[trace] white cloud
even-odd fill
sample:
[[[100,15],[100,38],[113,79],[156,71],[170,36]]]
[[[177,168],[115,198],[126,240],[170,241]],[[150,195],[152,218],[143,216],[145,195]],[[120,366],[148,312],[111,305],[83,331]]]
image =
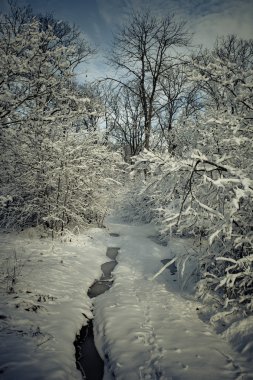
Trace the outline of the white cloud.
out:
[[[210,7],[209,12],[202,14],[198,14],[190,20],[191,26],[195,33],[194,42],[202,44],[206,46],[211,46],[215,40],[217,36],[221,36],[231,34],[237,34],[239,37],[247,39],[252,38],[253,34],[253,26],[252,22],[253,6],[253,2],[243,1],[239,2],[234,0],[222,2],[220,6],[218,6],[216,1],[213,1],[214,5]]]
[[[252,20],[253,8],[253,4],[252,0],[120,0],[97,0],[97,4],[99,9],[100,14],[107,26],[113,29],[117,25],[121,25],[126,19],[131,9],[143,9],[150,8],[155,12],[162,15],[166,12],[173,13],[178,16],[187,20],[191,29],[195,32],[194,42],[203,44],[207,46],[212,45],[217,36],[231,34],[236,34],[243,38],[251,38],[253,35],[253,25]]]
[[[240,37],[248,39],[253,37],[253,25],[252,21],[253,9],[253,0],[146,0],[145,2],[150,8],[163,15],[167,11],[188,21],[189,27],[195,34],[194,41],[195,43],[202,44],[206,46],[212,46],[215,39],[219,36],[230,34],[236,34]]]
[[[117,26],[121,26],[126,20],[129,14],[131,9],[143,9],[150,8],[155,12],[162,15],[168,12],[181,16],[189,21],[189,25],[196,33],[195,41],[209,46],[215,39],[217,35],[222,35],[230,33],[235,33],[244,38],[250,38],[253,34],[253,25],[252,21],[253,9],[253,0],[72,0],[72,3],[67,0],[16,0],[19,5],[30,3],[34,8],[47,11],[51,9],[58,17],[71,19],[79,25],[91,38],[97,42],[106,43],[111,37],[111,31],[114,31]],[[0,0],[0,10],[6,7],[7,0]]]

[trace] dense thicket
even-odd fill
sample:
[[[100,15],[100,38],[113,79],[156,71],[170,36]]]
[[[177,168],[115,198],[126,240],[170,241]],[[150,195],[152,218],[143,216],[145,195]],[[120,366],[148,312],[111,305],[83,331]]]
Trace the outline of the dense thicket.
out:
[[[161,151],[145,151],[135,158],[134,170],[135,174],[131,191],[132,217],[148,222],[153,221],[159,224],[162,235],[168,238],[175,233],[204,242],[197,256],[199,276],[198,293],[203,298],[211,297],[229,313],[243,310],[247,313],[253,310],[252,296],[253,286],[253,212],[252,132],[253,108],[253,42],[241,40],[233,36],[218,40],[213,51],[203,51],[193,57],[189,64],[191,74],[188,76],[197,86],[203,107],[194,116],[181,118],[173,135],[175,147],[172,154]]]
[[[99,112],[93,104],[93,100],[84,86],[79,86],[74,83],[74,70],[77,65],[90,57],[93,51],[77,30],[66,23],[57,21],[50,17],[34,16],[29,8],[19,8],[12,5],[10,14],[0,16],[0,148],[0,225],[6,227],[25,227],[41,224],[53,230],[62,230],[67,227],[72,228],[94,222],[101,222],[106,209],[106,201],[109,190],[111,191],[110,178],[115,175],[119,158],[102,144],[94,126],[95,116],[99,116]]]

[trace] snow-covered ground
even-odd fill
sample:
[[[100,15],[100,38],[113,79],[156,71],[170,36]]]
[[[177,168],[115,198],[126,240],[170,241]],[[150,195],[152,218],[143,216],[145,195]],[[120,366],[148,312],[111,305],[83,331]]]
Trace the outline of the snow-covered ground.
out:
[[[105,362],[105,373],[104,380],[129,380],[142,379],[159,380],[236,379],[240,380],[253,379],[253,364],[244,356],[234,351],[225,339],[215,333],[212,327],[199,319],[197,309],[201,307],[188,292],[191,287],[191,262],[185,268],[187,282],[182,282],[178,273],[172,274],[168,269],[154,279],[155,274],[162,266],[160,260],[173,257],[175,253],[183,249],[185,243],[179,240],[171,242],[167,248],[154,242],[150,237],[156,234],[155,227],[148,225],[127,225],[112,219],[107,222],[107,229],[92,229],[71,241],[59,242],[44,238],[29,237],[27,232],[23,235],[1,234],[0,243],[1,258],[0,329],[0,377],[4,380],[79,380],[81,376],[75,365],[75,355],[73,342],[82,325],[91,315],[92,301],[94,305],[94,326],[96,343],[99,351]],[[91,301],[86,294],[89,287],[101,274],[100,265],[108,260],[105,255],[108,246],[120,247],[117,266],[114,270],[114,284],[110,290]],[[110,232],[119,233],[119,237],[108,236]]]
[[[71,241],[59,242],[44,238],[39,239],[32,236],[32,230],[28,233],[16,235],[12,234],[0,234],[0,241],[0,363],[0,378],[4,380],[67,380],[82,379],[80,374],[75,365],[75,349],[73,343],[76,335],[86,320],[85,316],[91,317],[91,302],[86,293],[95,278],[100,278],[101,272],[100,265],[109,259],[105,257],[108,235],[105,229],[93,229]],[[14,276],[15,283],[11,284]]]
[[[154,235],[154,227],[149,225],[131,226],[124,224],[109,223],[108,226],[111,231],[118,233],[117,244],[121,249],[117,259],[119,263],[114,272],[114,285],[110,290],[95,299],[95,318],[94,322],[97,346],[101,355],[105,361],[107,370],[104,379],[131,380],[143,379],[158,380],[179,380],[253,379],[253,365],[250,360],[236,352],[232,348],[223,338],[215,333],[210,325],[206,324],[198,318],[198,310],[201,306],[188,295],[186,282],[182,293],[182,282],[177,274],[172,274],[167,270],[153,280],[154,275],[161,267],[160,260],[173,257],[180,249],[184,249],[185,241],[175,241],[166,247],[157,244],[148,237]],[[185,278],[189,278],[186,273]]]

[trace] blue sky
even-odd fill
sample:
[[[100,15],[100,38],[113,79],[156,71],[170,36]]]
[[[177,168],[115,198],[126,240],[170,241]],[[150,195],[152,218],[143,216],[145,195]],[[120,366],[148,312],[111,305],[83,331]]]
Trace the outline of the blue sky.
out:
[[[83,32],[87,37],[89,41],[96,45],[100,52],[101,57],[112,39],[112,34],[116,27],[121,25],[126,19],[131,9],[144,9],[148,7],[158,14],[164,14],[167,12],[173,12],[177,17],[185,19],[188,23],[190,29],[194,34],[194,44],[202,44],[208,47],[211,47],[217,35],[223,35],[235,33],[244,38],[253,38],[253,0],[29,0],[17,0],[18,5],[31,4],[35,11],[46,12],[53,12],[56,18],[67,20],[76,24]],[[101,70],[102,66],[101,61],[97,60],[92,69],[95,74]],[[6,9],[7,0],[0,0],[0,11]]]

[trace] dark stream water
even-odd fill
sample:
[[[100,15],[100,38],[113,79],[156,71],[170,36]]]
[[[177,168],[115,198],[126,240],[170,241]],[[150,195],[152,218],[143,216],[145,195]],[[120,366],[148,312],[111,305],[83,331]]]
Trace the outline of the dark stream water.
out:
[[[102,380],[104,371],[104,365],[103,361],[99,355],[95,346],[94,340],[93,329],[93,324],[92,320],[89,320],[87,325],[82,327],[82,328],[74,343],[76,351],[76,364],[77,368],[81,371],[83,378],[87,380]],[[94,298],[108,290],[112,286],[113,282],[112,272],[117,264],[116,258],[118,254],[120,248],[116,247],[108,247],[107,249],[106,256],[112,260],[101,265],[102,273],[103,273],[100,279],[94,282],[89,289],[87,293],[90,298]],[[109,234],[114,237],[120,236],[118,234],[113,233]]]

